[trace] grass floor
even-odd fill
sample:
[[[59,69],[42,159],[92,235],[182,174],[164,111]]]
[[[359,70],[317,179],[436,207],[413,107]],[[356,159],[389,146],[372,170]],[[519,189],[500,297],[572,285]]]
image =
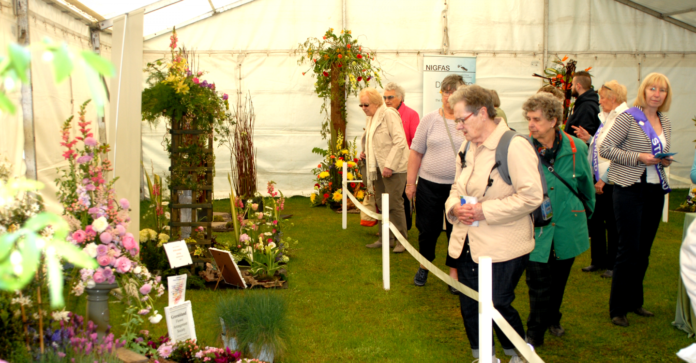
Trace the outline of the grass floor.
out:
[[[382,288],[381,251],[366,249],[363,245],[376,241],[377,227],[367,228],[359,226],[359,215],[349,214],[347,230],[341,230],[341,215],[324,208],[310,208],[308,199],[296,197],[286,201],[286,213],[292,214],[293,226],[286,232],[301,241],[289,265],[289,289],[275,291],[288,299],[290,330],[287,353],[279,362],[469,362],[473,360],[459,310],[459,299],[446,291],[446,285],[431,275],[425,287],[416,287],[412,281],[418,265],[408,253],[391,254],[391,291]],[[675,352],[695,342],[683,332],[673,327],[679,274],[679,254],[684,213],[670,212],[669,223],[662,223],[652,250],[651,263],[645,281],[645,307],[657,315],[653,318],[644,318],[631,314],[627,317],[632,325],[626,329],[611,325],[608,312],[610,281],[600,278],[600,273],[583,273],[580,269],[590,263],[589,251],[576,258],[567,287],[562,308],[565,336],[558,338],[547,334],[545,345],[536,350],[545,362],[679,362]],[[187,299],[192,300],[198,340],[204,345],[221,345],[219,324],[215,312],[215,299],[228,294],[241,294],[250,292],[229,289],[216,291],[187,290]],[[525,322],[529,311],[527,288],[523,277],[516,290],[517,298],[513,304]],[[446,240],[444,232],[438,242],[436,264],[445,271]],[[166,333],[164,321],[154,327],[147,323],[142,327],[156,334]],[[685,191],[672,192],[672,210],[684,199]],[[122,306],[112,303],[112,324],[117,325]],[[215,211],[228,211],[228,200],[215,201]],[[417,247],[417,231],[414,227],[409,234],[410,242]],[[166,295],[157,302],[161,313],[166,302]],[[504,357],[498,345],[498,357]]]

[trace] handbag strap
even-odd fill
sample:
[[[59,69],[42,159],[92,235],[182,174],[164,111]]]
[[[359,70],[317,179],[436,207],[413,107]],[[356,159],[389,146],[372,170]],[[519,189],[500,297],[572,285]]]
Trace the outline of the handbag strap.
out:
[[[577,191],[557,173],[553,167],[544,157],[540,158],[542,162],[546,167],[549,172],[550,172],[566,186],[582,203],[586,211],[588,211],[587,204],[587,198],[583,195]]]
[[[457,153],[457,149],[454,144],[448,125],[444,116],[444,112],[441,108],[438,112],[442,112],[441,116],[445,126],[445,129],[449,138],[455,157],[456,159]]]

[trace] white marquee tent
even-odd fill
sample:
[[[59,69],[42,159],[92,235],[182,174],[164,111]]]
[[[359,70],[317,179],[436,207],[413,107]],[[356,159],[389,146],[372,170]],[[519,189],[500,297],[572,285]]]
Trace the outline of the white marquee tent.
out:
[[[359,42],[375,51],[386,81],[395,81],[406,89],[406,103],[422,115],[430,111],[422,109],[423,55],[477,56],[477,84],[497,90],[512,127],[526,132],[520,105],[542,85],[532,74],[541,73],[554,57],[567,55],[578,61],[578,68],[592,67],[595,84],[614,79],[628,86],[630,103],[635,97],[641,78],[654,71],[668,75],[675,94],[669,115],[673,124],[672,151],[678,152],[672,171],[672,185],[685,187],[693,158],[696,129],[693,124],[696,76],[696,0],[531,0],[527,1],[507,0],[482,1],[466,0],[324,0],[163,0],[154,5],[171,4],[158,10],[145,9],[144,21],[138,23],[137,16],[152,0],[107,1],[103,0],[29,0],[30,33],[32,42],[48,37],[78,49],[92,49],[88,23],[116,18],[112,36],[109,29],[101,34],[101,54],[112,60],[119,70],[121,44],[127,44],[123,65],[141,69],[149,62],[168,55],[169,31],[176,24],[181,45],[197,50],[200,69],[210,72],[203,78],[216,82],[218,90],[230,94],[232,102],[249,91],[253,99],[257,116],[255,134],[259,188],[272,178],[287,195],[307,195],[312,191],[311,170],[321,159],[310,150],[327,145],[320,137],[320,100],[313,92],[313,78],[301,75],[305,68],[297,65],[296,45],[310,37],[320,37],[329,28],[350,29]],[[54,85],[49,67],[37,61],[32,67],[38,177],[46,184],[49,197],[55,190],[56,168],[63,165],[58,136],[61,124],[89,95],[84,81],[78,75],[62,85]],[[133,116],[120,115],[117,148],[134,165],[139,154],[148,169],[151,163],[160,175],[168,169],[168,160],[162,146],[163,124],[154,129],[139,120],[138,82],[144,84],[144,75],[136,70],[135,82],[123,81],[123,105]],[[0,154],[15,163],[17,173],[22,173],[24,136],[21,111],[16,115],[0,115]],[[0,50],[18,38],[12,1],[0,0]],[[220,146],[216,151],[215,197],[228,197],[229,150]],[[353,97],[348,102],[348,139],[361,135],[365,117]],[[139,164],[122,170],[127,195],[138,197]],[[115,99],[119,95],[117,77],[110,84],[112,111],[106,111],[110,142],[114,142]],[[135,21],[123,23],[126,11]],[[11,95],[18,103],[21,97],[17,91]],[[89,120],[97,119],[92,107]],[[124,25],[128,41],[123,43]]]

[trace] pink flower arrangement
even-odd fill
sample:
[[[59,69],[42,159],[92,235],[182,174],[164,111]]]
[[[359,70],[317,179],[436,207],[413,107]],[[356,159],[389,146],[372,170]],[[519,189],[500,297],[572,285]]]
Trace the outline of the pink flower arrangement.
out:
[[[152,299],[143,299],[143,294],[147,297],[154,290],[159,297],[164,293],[164,288],[157,276],[153,276],[140,262],[139,255],[140,249],[139,240],[126,230],[130,220],[128,213],[130,205],[127,199],[116,199],[113,180],[108,182],[105,179],[108,171],[112,171],[110,162],[101,157],[109,151],[108,145],[100,144],[93,136],[89,127],[91,123],[84,120],[86,103],[80,107],[79,117],[80,135],[71,140],[70,133],[72,117],[64,123],[61,143],[67,150],[63,155],[68,163],[68,170],[61,170],[61,177],[56,180],[59,189],[58,197],[64,208],[64,217],[73,228],[67,239],[95,258],[99,266],[96,270],[81,269],[80,278],[73,287],[72,292],[79,296],[85,289],[100,283],[118,283],[123,288],[125,283],[138,285],[134,288],[125,288],[123,296],[129,301],[134,300],[141,310],[152,311]],[[82,141],[83,148],[76,148],[78,141]],[[140,295],[143,290],[148,292]],[[147,286],[144,290],[139,288]]]

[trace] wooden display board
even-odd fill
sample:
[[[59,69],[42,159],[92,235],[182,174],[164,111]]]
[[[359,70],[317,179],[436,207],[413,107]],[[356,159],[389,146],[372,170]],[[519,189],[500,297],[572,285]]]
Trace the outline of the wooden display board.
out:
[[[221,278],[224,279],[225,283],[243,288],[247,288],[247,286],[240,270],[234,260],[230,252],[214,248],[209,248],[209,250],[214,259],[221,274]]]

